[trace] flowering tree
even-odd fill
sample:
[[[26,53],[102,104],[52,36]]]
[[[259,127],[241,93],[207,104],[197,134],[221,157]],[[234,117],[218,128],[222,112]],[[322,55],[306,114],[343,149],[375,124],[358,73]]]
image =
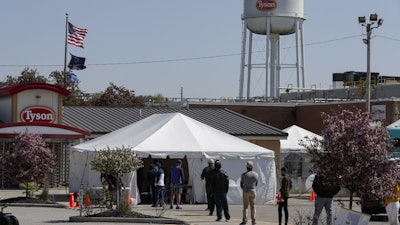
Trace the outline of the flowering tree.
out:
[[[17,136],[15,144],[13,149],[9,151],[5,151],[1,158],[1,165],[5,176],[9,179],[24,183],[27,188],[29,186],[27,182],[32,182],[43,183],[47,181],[50,175],[51,175],[56,164],[56,155],[47,147],[40,134],[34,133],[29,133],[26,131]],[[26,192],[26,197],[28,197],[28,189]]]
[[[313,168],[314,172],[328,178],[327,185],[337,183],[344,187],[348,188],[350,192],[350,210],[352,206],[353,193],[382,199],[392,194],[393,188],[399,178],[399,174],[394,163],[390,159],[393,148],[389,145],[388,140],[389,135],[385,127],[372,124],[370,114],[359,110],[353,111],[344,110],[334,115],[322,114],[324,128],[322,132],[323,140],[313,139],[306,139],[300,143],[306,147],[313,156],[314,167]]]
[[[107,174],[111,175],[115,177],[119,180],[123,175],[136,170],[143,167],[143,161],[129,148],[123,146],[120,148],[112,149],[108,148],[100,151],[96,151],[94,154],[94,159],[90,163],[93,169],[103,174]],[[117,205],[119,205],[118,198],[117,199]],[[119,187],[117,187],[117,191],[119,191]]]

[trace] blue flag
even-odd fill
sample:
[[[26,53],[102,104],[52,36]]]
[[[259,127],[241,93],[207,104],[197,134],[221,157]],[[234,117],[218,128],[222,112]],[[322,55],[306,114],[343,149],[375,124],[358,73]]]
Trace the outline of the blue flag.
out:
[[[71,55],[71,59],[68,65],[68,69],[69,68],[72,70],[82,70],[86,68],[85,63],[85,58],[81,57],[73,56],[75,55],[69,54]]]
[[[74,83],[78,83],[79,81],[79,79],[78,79],[76,74],[72,73],[69,73],[68,80],[69,82]]]

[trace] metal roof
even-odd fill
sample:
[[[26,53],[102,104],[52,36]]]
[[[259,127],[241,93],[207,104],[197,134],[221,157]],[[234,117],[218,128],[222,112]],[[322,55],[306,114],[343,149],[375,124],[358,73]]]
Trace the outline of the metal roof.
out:
[[[178,112],[217,129],[235,136],[262,136],[287,137],[287,133],[279,129],[227,109],[181,109],[159,108],[134,108],[112,107],[75,106],[64,106],[63,111],[63,124],[89,131],[93,134],[101,134],[108,133],[138,121],[156,113],[171,113]]]

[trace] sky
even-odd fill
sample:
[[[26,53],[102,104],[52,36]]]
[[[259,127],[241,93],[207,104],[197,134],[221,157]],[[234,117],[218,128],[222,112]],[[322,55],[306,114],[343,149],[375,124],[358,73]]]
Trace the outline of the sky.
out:
[[[134,91],[136,95],[162,95],[169,98],[223,98],[235,98],[239,96],[239,86],[241,53],[243,1],[235,0],[168,1],[128,0],[105,1],[101,0],[71,0],[65,1],[43,0],[33,1],[25,0],[5,1],[0,9],[0,23],[3,30],[0,45],[0,80],[4,80],[7,75],[18,76],[25,68],[36,69],[39,74],[46,77],[53,71],[63,71],[65,48],[65,24],[67,12],[69,22],[78,27],[89,29],[82,49],[68,44],[68,62],[70,53],[77,56],[86,58],[86,69],[73,72],[78,76],[80,89],[87,93],[102,92],[109,86],[110,82]],[[366,28],[358,24],[358,17],[377,13],[384,21],[382,26],[373,30],[371,44],[371,71],[387,76],[400,76],[400,0],[338,0],[334,1],[316,0],[304,0],[304,10],[306,19],[303,25],[304,33],[305,87],[329,88],[332,86],[332,74],[348,71],[366,71],[367,63],[367,46],[361,40],[366,37]],[[291,63],[295,56],[293,48],[295,43],[293,35],[281,36],[281,63]],[[263,96],[265,92],[265,73],[253,71],[250,91],[252,96]],[[296,86],[296,71],[288,69],[281,74],[280,87]],[[265,40],[261,35],[255,45],[262,51]]]

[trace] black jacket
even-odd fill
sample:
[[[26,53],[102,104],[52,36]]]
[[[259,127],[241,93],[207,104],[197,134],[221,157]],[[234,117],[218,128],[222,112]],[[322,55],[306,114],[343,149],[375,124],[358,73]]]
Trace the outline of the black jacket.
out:
[[[314,191],[318,197],[332,198],[335,195],[340,191],[340,186],[338,185],[327,184],[322,180],[324,180],[323,177],[316,175],[314,179],[312,187]]]
[[[201,179],[205,179],[206,183],[206,187],[208,188],[212,188],[212,176],[214,169],[213,167],[208,166],[204,168],[201,175]]]
[[[212,189],[214,192],[215,193],[227,193],[229,188],[229,178],[227,174],[224,170],[220,169],[221,170],[215,169],[214,169],[212,173]]]

